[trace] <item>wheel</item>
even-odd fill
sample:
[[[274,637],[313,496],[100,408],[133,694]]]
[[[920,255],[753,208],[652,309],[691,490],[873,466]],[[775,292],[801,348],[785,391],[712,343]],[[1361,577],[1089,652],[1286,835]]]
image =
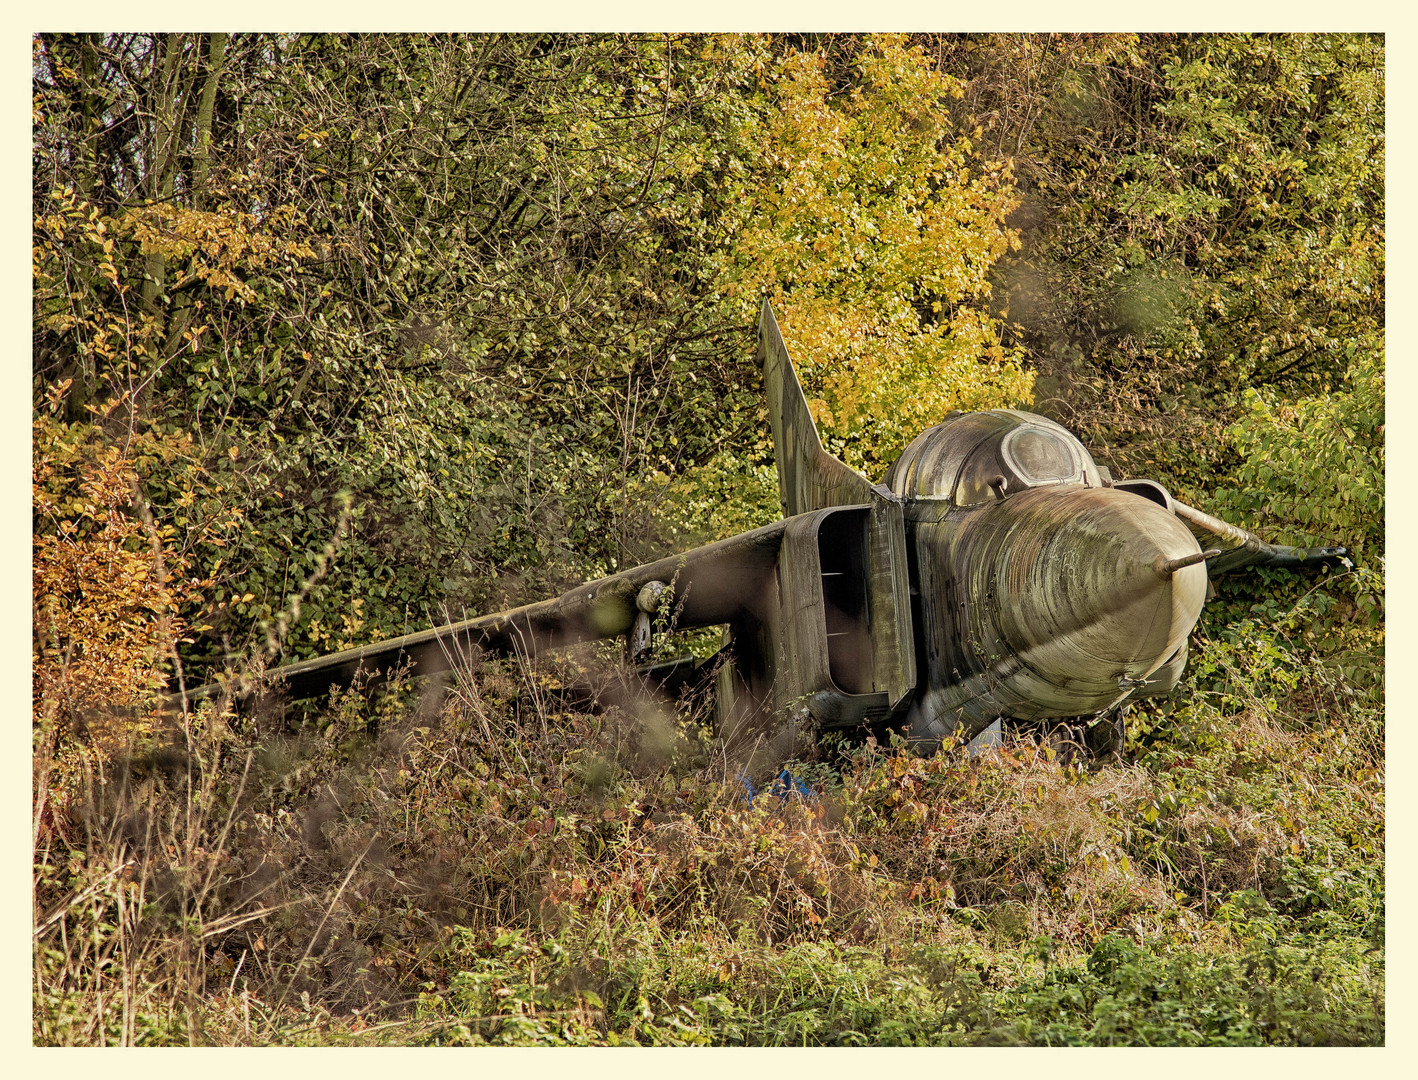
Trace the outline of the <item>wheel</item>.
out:
[[[1124,705],[1115,710],[1100,715],[1088,731],[1086,741],[1091,756],[1098,764],[1118,764],[1122,762],[1126,736],[1125,718],[1132,706]]]

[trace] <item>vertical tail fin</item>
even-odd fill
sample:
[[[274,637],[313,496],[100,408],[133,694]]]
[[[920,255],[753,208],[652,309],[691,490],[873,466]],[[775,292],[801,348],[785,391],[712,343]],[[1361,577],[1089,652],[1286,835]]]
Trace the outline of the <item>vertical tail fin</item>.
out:
[[[873,483],[824,449],[768,299],[763,300],[755,361],[764,372],[782,503],[788,517],[821,508],[872,502]]]

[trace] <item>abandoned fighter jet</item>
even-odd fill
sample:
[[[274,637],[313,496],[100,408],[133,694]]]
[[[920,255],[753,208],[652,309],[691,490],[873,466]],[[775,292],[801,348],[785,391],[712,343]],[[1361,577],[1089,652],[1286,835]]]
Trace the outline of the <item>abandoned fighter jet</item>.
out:
[[[1173,688],[1185,664],[1188,638],[1207,596],[1209,575],[1252,566],[1310,567],[1348,564],[1346,549],[1279,547],[1177,501],[1150,480],[1114,481],[1070,432],[1044,416],[1013,410],[950,414],[913,441],[877,484],[824,451],[771,308],[764,301],[755,360],[764,372],[785,518],[769,526],[580,586],[562,597],[274,669],[293,696],[313,696],[364,671],[408,665],[414,674],[438,672],[475,649],[532,654],[581,640],[626,636],[634,658],[644,658],[654,618],[683,629],[723,624],[727,634],[717,661],[716,708],[721,732],[760,735],[774,752],[789,753],[798,734],[863,725],[890,725],[918,745],[989,736],[1000,724],[1118,715],[1129,702]],[[646,671],[663,680],[671,664]]]

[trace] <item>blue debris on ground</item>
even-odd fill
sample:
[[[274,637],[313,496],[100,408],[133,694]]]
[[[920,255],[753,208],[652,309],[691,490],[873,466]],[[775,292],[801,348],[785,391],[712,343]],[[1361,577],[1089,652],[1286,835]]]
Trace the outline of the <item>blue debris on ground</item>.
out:
[[[751,781],[746,772],[741,771],[736,779],[742,785],[744,789],[738,796],[739,801],[747,803],[751,805],[753,801],[760,793],[758,789]]]
[[[739,795],[740,800],[752,805],[755,799],[762,795],[773,797],[784,803],[792,801],[808,802],[817,800],[818,795],[799,779],[794,776],[786,768],[761,791],[756,787],[745,772],[740,772],[737,779],[744,789]]]

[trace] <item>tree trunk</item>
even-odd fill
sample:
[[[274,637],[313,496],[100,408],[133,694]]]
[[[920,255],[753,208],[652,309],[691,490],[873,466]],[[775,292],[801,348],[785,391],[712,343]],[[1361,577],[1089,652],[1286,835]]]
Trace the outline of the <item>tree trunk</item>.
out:
[[[207,68],[196,113],[190,189],[191,206],[198,211],[210,207],[209,186],[211,133],[216,95],[223,72],[229,34],[217,33],[209,36]],[[191,298],[185,291],[174,298],[164,343],[164,356],[172,357],[182,345],[182,340],[192,321]]]

